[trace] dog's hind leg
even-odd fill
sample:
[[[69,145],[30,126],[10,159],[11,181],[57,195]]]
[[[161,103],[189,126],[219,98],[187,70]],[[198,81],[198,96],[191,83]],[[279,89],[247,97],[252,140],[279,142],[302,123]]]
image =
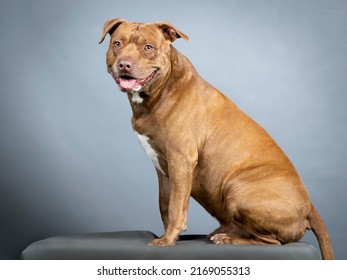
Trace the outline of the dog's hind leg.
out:
[[[208,235],[208,239],[211,240],[212,237],[218,234],[222,234],[227,232],[229,229],[228,227],[224,225],[220,225],[220,227],[219,227]]]
[[[276,244],[280,245],[282,243],[271,236],[263,235],[252,235],[247,232],[242,230],[233,224],[226,226],[221,226],[209,235],[209,240],[216,244],[254,244],[261,245],[272,244]]]

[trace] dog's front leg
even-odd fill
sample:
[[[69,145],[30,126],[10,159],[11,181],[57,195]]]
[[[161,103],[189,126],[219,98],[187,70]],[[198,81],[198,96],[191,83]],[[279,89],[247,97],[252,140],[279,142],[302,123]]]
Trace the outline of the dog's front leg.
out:
[[[168,182],[170,191],[165,193],[169,195],[168,204],[168,209],[164,205],[160,205],[163,220],[165,228],[165,234],[158,239],[151,241],[148,245],[161,246],[167,246],[174,245],[179,236],[179,235],[182,230],[186,230],[187,216],[189,200],[191,192],[195,167],[197,163],[197,157],[191,153],[182,153],[174,152],[168,156],[168,167],[169,177]],[[165,219],[165,209],[167,212],[167,225]]]
[[[167,229],[169,220],[168,219],[169,205],[170,193],[170,189],[169,178],[160,171],[156,170],[157,171],[159,188],[159,204],[160,212],[162,220],[164,226],[164,230],[166,230]]]

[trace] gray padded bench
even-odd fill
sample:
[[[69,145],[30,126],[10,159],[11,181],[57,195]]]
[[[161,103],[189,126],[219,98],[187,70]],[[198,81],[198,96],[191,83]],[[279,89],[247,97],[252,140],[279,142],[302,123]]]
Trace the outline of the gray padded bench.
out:
[[[195,259],[201,259],[211,260],[216,259],[223,260],[267,260],[278,259],[287,260],[291,259],[298,260],[305,260],[322,259],[316,248],[309,244],[300,242],[283,245],[271,245],[267,246],[263,245],[217,245],[210,243],[205,235],[182,235],[178,241],[176,246],[164,247],[156,247],[148,246],[147,243],[158,236],[148,231],[125,231],[123,232],[91,233],[75,235],[59,236],[49,238],[38,241],[31,244],[22,252],[20,258],[26,260],[100,260],[159,260],[168,259],[172,260]]]

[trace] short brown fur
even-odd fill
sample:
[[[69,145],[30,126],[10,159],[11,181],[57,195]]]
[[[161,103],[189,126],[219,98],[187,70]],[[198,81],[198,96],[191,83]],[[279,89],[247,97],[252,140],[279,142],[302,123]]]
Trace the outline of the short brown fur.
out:
[[[157,170],[159,185],[159,202],[161,215],[166,234],[152,241],[150,245],[163,246],[174,245],[181,231],[186,229],[188,203],[190,195],[220,222],[220,227],[210,234],[209,238],[216,244],[283,244],[300,240],[307,229],[312,229],[317,237],[324,259],[334,259],[329,236],[323,221],[312,204],[303,182],[289,159],[265,130],[243,112],[228,98],[200,77],[189,60],[177,51],[170,43],[179,38],[190,39],[186,35],[168,22],[156,23],[135,23],[120,19],[111,19],[105,23],[100,44],[108,33],[112,36],[107,54],[107,63],[108,71],[127,94],[133,111],[132,124],[134,131],[149,138],[149,144],[155,150],[161,170]],[[131,78],[134,82],[120,81],[125,74]],[[134,84],[142,89],[138,91],[129,88]]]

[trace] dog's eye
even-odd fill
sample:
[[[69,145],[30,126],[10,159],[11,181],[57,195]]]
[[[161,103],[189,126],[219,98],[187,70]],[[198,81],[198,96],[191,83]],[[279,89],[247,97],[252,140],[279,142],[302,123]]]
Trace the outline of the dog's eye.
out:
[[[115,47],[120,47],[121,46],[121,42],[119,41],[115,41],[114,44]]]
[[[149,44],[146,44],[144,49],[147,51],[149,51],[153,49],[153,46]]]

